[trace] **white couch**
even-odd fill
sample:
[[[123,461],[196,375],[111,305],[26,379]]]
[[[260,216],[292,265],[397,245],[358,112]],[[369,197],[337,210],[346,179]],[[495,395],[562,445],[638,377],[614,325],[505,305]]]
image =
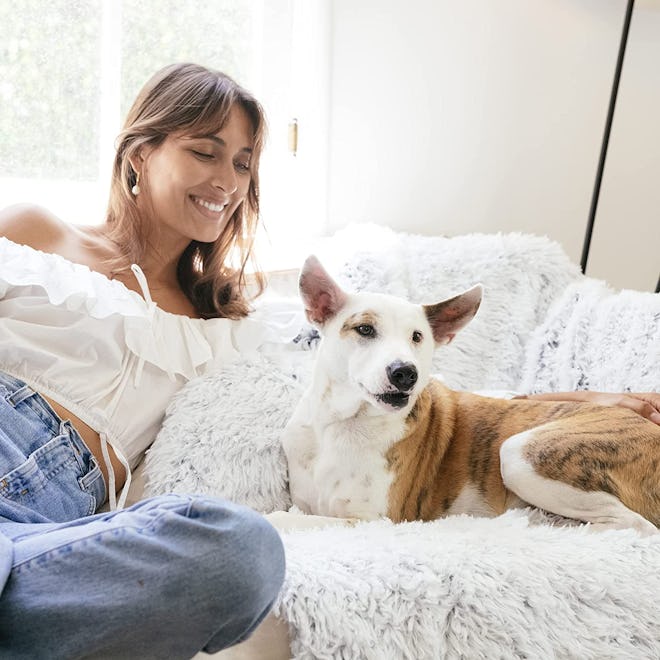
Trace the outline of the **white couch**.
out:
[[[585,526],[571,525],[538,511],[524,510],[491,519],[456,517],[429,523],[392,524],[387,521],[282,533],[287,553],[287,577],[272,615],[251,641],[218,655],[223,658],[498,658],[660,658],[660,537],[641,538],[629,530],[592,534]],[[649,293],[610,290],[605,283],[582,276],[558,245],[545,238],[519,234],[424,237],[396,233],[378,226],[364,225],[345,230],[323,245],[319,257],[345,287],[389,292],[422,302],[433,302],[480,281],[486,286],[483,306],[474,321],[450,346],[437,350],[434,366],[452,388],[475,390],[559,391],[572,389],[660,391],[660,296]],[[190,382],[174,399],[133,490],[133,498],[165,492],[201,492],[223,495],[267,513],[290,508],[285,462],[278,436],[310,374],[315,342],[305,352],[299,343],[287,343]],[[293,290],[291,300],[268,303],[298,314],[305,324]]]

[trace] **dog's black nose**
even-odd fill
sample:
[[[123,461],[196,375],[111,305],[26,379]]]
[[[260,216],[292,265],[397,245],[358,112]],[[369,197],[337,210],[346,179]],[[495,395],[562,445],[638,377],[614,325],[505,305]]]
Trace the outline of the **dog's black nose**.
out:
[[[418,373],[415,364],[396,361],[386,367],[387,376],[390,382],[400,391],[405,392],[411,390],[414,386],[418,377]]]

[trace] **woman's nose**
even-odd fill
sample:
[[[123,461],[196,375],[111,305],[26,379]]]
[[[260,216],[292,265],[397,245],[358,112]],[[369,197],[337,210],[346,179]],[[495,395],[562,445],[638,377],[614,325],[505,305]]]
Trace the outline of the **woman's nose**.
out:
[[[223,190],[227,194],[233,194],[237,189],[237,177],[232,163],[227,164],[220,164],[217,169],[214,175],[213,185]]]

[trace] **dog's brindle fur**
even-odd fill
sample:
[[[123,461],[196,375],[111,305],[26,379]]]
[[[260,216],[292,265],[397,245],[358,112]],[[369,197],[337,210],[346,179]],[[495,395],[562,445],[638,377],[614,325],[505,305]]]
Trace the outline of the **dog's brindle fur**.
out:
[[[431,520],[447,515],[465,486],[473,486],[484,499],[494,516],[520,503],[517,496],[504,486],[500,469],[500,449],[506,439],[534,427],[534,437],[525,445],[524,454],[539,475],[566,483],[583,491],[601,491],[615,496],[629,508],[659,526],[660,516],[660,428],[632,411],[620,408],[604,408],[587,403],[492,399],[465,392],[453,391],[433,379],[422,392],[407,418],[405,437],[390,448],[386,455],[388,465],[395,475],[389,494],[388,515],[395,522],[407,520]]]
[[[386,515],[394,521],[430,520],[450,514],[497,515],[510,508],[531,504],[559,514],[591,522],[599,528],[632,527],[645,534],[655,533],[660,525],[660,427],[631,411],[585,403],[495,399],[452,390],[429,377],[433,341],[446,344],[475,314],[482,296],[479,287],[436,305],[417,306],[389,296],[344,294],[314,257],[309,257],[301,274],[300,287],[308,318],[323,330],[314,378],[282,435],[288,463],[292,498],[303,510],[314,514],[371,518]],[[390,380],[381,386],[386,354],[371,353],[372,340],[355,334],[361,323],[383,329],[383,341],[391,340],[396,361],[399,351],[419,369],[419,380],[406,390]],[[418,335],[432,334],[431,343],[406,344],[412,326],[422,331]],[[350,354],[361,360],[365,355],[376,362],[350,362]],[[363,379],[376,374],[366,395]],[[323,349],[328,338],[334,348]],[[390,399],[402,395],[405,402]]]

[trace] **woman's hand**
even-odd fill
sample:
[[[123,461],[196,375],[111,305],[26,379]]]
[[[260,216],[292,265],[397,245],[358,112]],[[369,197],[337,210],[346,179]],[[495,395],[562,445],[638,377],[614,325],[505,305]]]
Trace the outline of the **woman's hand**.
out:
[[[630,409],[649,420],[660,425],[660,393],[655,392],[635,393],[611,393],[591,391],[579,391],[575,392],[567,392],[536,394],[527,396],[523,395],[515,398],[526,398],[540,400],[571,401],[583,401],[605,406],[617,406]]]

